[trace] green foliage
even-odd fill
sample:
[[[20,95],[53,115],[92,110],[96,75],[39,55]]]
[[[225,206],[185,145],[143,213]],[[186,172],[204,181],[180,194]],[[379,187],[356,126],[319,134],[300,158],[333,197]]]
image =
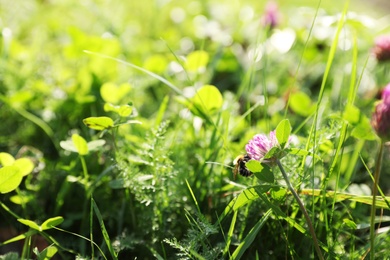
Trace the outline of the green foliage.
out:
[[[20,184],[22,180],[22,175],[20,172],[19,168],[15,166],[7,166],[0,168],[0,180],[1,178],[0,187],[0,192],[3,193],[7,193],[12,191],[16,189]]]
[[[40,252],[39,253],[37,248],[34,248],[34,252],[37,256],[39,260],[46,260],[50,259],[57,253],[58,249],[54,246],[49,246]]]
[[[127,83],[122,84],[119,86],[111,82],[107,82],[102,85],[100,89],[100,94],[104,101],[108,103],[117,104],[121,102],[129,93],[131,90],[131,86]]]
[[[13,156],[7,153],[2,152],[0,155],[0,165],[2,166],[0,169],[0,193],[8,193],[14,190],[21,184],[23,177],[31,173],[34,169],[34,165],[32,161],[28,158],[20,158],[15,160]]]
[[[117,254],[114,250],[108,233],[105,227],[105,225],[102,216],[98,207],[93,199],[91,199],[91,201],[92,207],[98,219],[99,225],[101,229],[104,239],[105,242],[113,259],[117,259]]]
[[[215,86],[209,85],[205,85],[198,90],[192,100],[192,104],[195,108],[191,110],[199,116],[199,113],[196,113],[196,108],[200,113],[203,114],[210,115],[214,113],[219,110],[222,106],[223,102],[223,100],[222,96],[220,92]]]
[[[212,248],[208,242],[208,238],[212,235],[217,233],[218,229],[207,221],[203,215],[197,215],[196,218],[191,215],[187,212],[186,214],[190,227],[186,237],[183,242],[179,242],[175,239],[166,239],[163,241],[175,248],[180,252],[176,255],[181,259],[185,259],[189,257],[197,259],[220,259],[220,249],[216,247],[217,248]]]
[[[103,116],[99,117],[89,117],[84,119],[83,122],[85,125],[92,129],[101,131],[102,130],[108,129],[114,126],[114,122],[111,118]]]
[[[207,63],[209,62],[209,55],[206,51],[200,50],[198,51],[194,51],[192,52],[186,57],[185,68],[188,72],[197,72],[199,73],[205,71]]]
[[[306,117],[307,117],[314,113],[316,107],[312,104],[312,100],[310,98],[306,93],[302,92],[295,92],[297,93],[292,93],[290,97],[289,98],[289,103],[290,107],[293,111],[299,115]]]
[[[104,111],[109,112],[114,112],[118,114],[119,116],[124,117],[128,117],[132,112],[132,105],[127,105],[115,106],[109,103],[106,103],[104,106]]]
[[[275,134],[281,149],[284,149],[289,139],[291,132],[291,126],[288,120],[286,119],[285,119],[278,124],[275,131]]]
[[[60,217],[56,217],[48,219],[41,224],[43,225],[39,225],[37,224],[33,221],[26,219],[18,219],[18,221],[34,230],[41,231],[47,230],[52,228],[60,224],[64,221],[63,217],[58,216]]]
[[[390,32],[388,17],[369,17],[368,8],[341,2],[297,2],[279,3],[279,23],[273,28],[264,28],[263,23],[266,2],[176,1],[61,1],[55,4],[44,1],[16,1],[3,1],[1,10],[0,82],[0,233],[6,235],[0,245],[24,243],[21,252],[4,254],[0,259],[49,259],[55,256],[62,259],[240,259],[309,259],[315,256],[304,216],[276,165],[275,158],[279,158],[293,187],[299,195],[312,221],[326,259],[358,259],[367,254],[370,244],[367,233],[372,202],[370,174],[374,171],[377,146],[370,119],[380,89],[389,82],[388,63],[376,61],[372,54],[375,37]],[[390,164],[384,159],[376,204],[378,208],[375,227],[379,227],[375,241],[375,258],[389,259],[388,213],[390,184],[386,180]],[[262,162],[250,160],[244,166],[254,174],[247,178],[232,173],[232,161],[239,155],[245,155],[245,144],[256,134],[267,134],[274,129],[279,145],[270,149]],[[46,242],[44,248],[34,246],[34,236],[41,236]]]
[[[18,254],[14,252],[10,252],[4,255],[1,255],[0,258],[2,260],[19,260],[20,258]]]
[[[97,150],[98,148],[102,146],[106,143],[105,140],[97,140],[91,141],[87,143],[85,139],[79,135],[77,134],[73,134],[71,138],[71,140],[63,141],[60,142],[60,146],[65,150],[72,152],[78,153],[80,155],[87,155],[89,152]]]

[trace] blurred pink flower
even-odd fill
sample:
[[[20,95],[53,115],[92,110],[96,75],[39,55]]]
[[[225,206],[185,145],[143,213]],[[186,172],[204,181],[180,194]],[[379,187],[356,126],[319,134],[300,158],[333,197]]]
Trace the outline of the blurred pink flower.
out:
[[[371,123],[378,136],[383,140],[387,142],[388,141],[390,141],[390,84],[388,84],[383,90],[382,94],[382,98],[376,106],[371,121]]]
[[[386,103],[390,104],[390,82],[382,91],[381,97],[382,95],[382,100]]]
[[[375,40],[375,45],[372,51],[379,62],[381,62],[390,60],[390,35],[384,35],[377,37]]]
[[[280,17],[278,9],[278,5],[274,2],[269,2],[266,6],[264,16],[262,17],[262,21],[263,25],[270,28],[271,29],[276,27],[279,23]]]

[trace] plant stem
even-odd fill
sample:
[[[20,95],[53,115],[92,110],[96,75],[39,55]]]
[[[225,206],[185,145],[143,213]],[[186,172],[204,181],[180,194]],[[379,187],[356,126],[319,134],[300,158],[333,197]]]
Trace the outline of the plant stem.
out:
[[[88,172],[86,164],[84,157],[80,155],[80,157],[79,155],[81,161],[84,177],[85,185],[89,184],[88,183],[88,181],[89,175],[88,177]],[[87,191],[87,186],[86,189]]]
[[[380,145],[379,150],[377,156],[375,167],[374,180],[372,191],[372,205],[371,210],[370,231],[370,241],[371,245],[370,250],[370,259],[375,259],[375,247],[374,242],[376,234],[375,233],[375,226],[376,200],[376,196],[378,191],[379,179],[382,161],[383,155],[383,149],[384,145],[383,141],[380,141]]]
[[[315,233],[315,231],[310,218],[302,201],[290,182],[288,177],[282,165],[279,160],[280,159],[276,159],[276,162],[278,166],[281,171],[283,176],[290,191],[293,195],[299,206],[306,220],[309,230],[311,234],[316,251],[319,259],[323,260],[324,258],[320,249],[317,237]]]

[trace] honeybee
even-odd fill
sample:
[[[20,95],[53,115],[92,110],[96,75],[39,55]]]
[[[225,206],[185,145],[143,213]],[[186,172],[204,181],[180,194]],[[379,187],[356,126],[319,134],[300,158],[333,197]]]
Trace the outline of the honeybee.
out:
[[[234,170],[233,168],[234,178],[235,178],[237,174],[238,173],[243,176],[246,177],[253,175],[253,172],[252,172],[246,168],[246,164],[251,158],[246,154],[244,155],[240,155],[236,157],[233,163],[234,163]]]

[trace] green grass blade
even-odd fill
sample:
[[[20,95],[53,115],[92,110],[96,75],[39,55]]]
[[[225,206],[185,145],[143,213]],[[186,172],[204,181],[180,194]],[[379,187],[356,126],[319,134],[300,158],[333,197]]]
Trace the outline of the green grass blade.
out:
[[[106,55],[99,53],[94,52],[86,50],[84,50],[85,53],[93,55],[106,59],[112,60],[125,65],[131,67],[144,73],[158,80],[166,85],[178,94],[181,95],[182,95],[182,91],[180,89],[164,78],[150,71],[136,65],[132,63],[123,61],[123,60]]]
[[[320,90],[316,106],[316,111],[314,117],[313,123],[307,140],[306,150],[309,150],[310,141],[314,138],[315,138],[317,126],[319,110],[321,105],[326,85],[330,71],[335,55],[338,44],[338,40],[344,23],[344,19],[346,15],[348,8],[348,1],[345,5],[343,12],[340,18],[334,39],[331,46],[323,78],[321,84]],[[301,167],[303,168],[305,165],[306,155],[302,160]],[[316,148],[315,140],[313,140],[314,148]],[[316,151],[312,152],[316,154]],[[313,165],[315,163],[313,159]]]
[[[187,179],[185,180],[188,188],[193,199],[195,204],[199,214],[200,212],[201,214],[201,211],[199,205],[195,196],[193,192],[191,187],[188,182]]]
[[[235,211],[233,215],[233,217],[230,224],[229,230],[227,236],[225,247],[223,251],[223,254],[224,256],[230,252],[229,250],[231,243],[231,239],[233,235],[235,224],[237,219],[238,211]]]
[[[39,232],[36,230],[30,229],[29,231],[25,233],[14,237],[0,243],[0,246],[4,245],[18,241],[25,239],[32,236],[33,235],[37,234]]]
[[[254,188],[248,188],[242,192],[236,197],[226,206],[224,210],[220,216],[218,221],[221,222],[229,213],[233,211],[237,211],[237,210],[251,201],[258,198],[259,197]]]
[[[90,235],[91,251],[91,255],[92,259],[94,258],[94,254],[93,237],[93,203],[91,203],[90,208]]]
[[[57,148],[56,143],[55,141],[54,143],[54,132],[46,122],[40,118],[24,109],[22,107],[18,107],[14,106],[8,101],[7,97],[0,95],[0,100],[7,104],[19,114],[39,127],[43,130],[53,143],[56,149]]]
[[[156,116],[155,122],[155,126],[158,127],[161,123],[163,120],[164,115],[167,109],[169,101],[169,95],[165,96],[160,106]]]
[[[93,208],[98,219],[99,224],[105,241],[111,255],[113,259],[118,259],[110,240],[109,236],[104,224],[102,216],[98,207],[92,197],[91,199],[91,203],[93,204]]]
[[[97,247],[103,258],[107,260],[107,258],[101,248],[93,241],[83,236],[76,233],[65,230],[57,227],[53,227],[53,229],[75,236],[90,242],[95,246]],[[70,253],[77,254],[77,252],[70,249],[67,249],[61,246],[62,245],[58,242],[52,237],[43,232],[41,234],[47,238],[48,240],[52,242],[58,247],[62,250],[70,252]]]
[[[229,259],[234,259],[236,260],[241,258],[244,253],[253,242],[257,235],[268,219],[271,215],[272,211],[270,208],[255,225],[249,232],[247,236],[244,239],[239,245],[233,253],[231,258]]]
[[[366,195],[359,195],[346,193],[331,191],[325,191],[325,196],[329,198],[335,198],[336,202],[340,202],[346,200],[354,201],[357,202],[369,205],[372,205],[372,196]],[[388,202],[390,201],[390,196],[382,196],[381,198],[377,198],[377,202],[376,206],[382,208],[386,209],[390,209]],[[323,192],[323,190],[319,189],[302,189],[299,193],[304,195],[317,196],[322,196]]]
[[[300,57],[295,73],[293,79],[293,81],[290,85],[289,83],[288,92],[290,92],[293,86],[295,86],[298,77],[298,73],[300,69],[304,55],[306,51],[309,41],[312,35],[313,30],[317,19],[321,4],[321,2],[323,1],[319,0],[317,5],[315,14],[309,30],[308,35],[305,41],[303,50]],[[284,118],[286,118],[289,109],[290,101],[290,94],[289,96],[285,107]]]
[[[356,33],[354,33],[353,36],[353,53],[352,62],[351,75],[349,91],[348,96],[347,103],[351,105],[353,104],[355,99],[357,87],[356,85],[357,69],[358,49],[356,35]]]
[[[383,204],[380,202],[381,200],[382,199],[386,204],[389,210],[390,208],[390,197],[386,197],[383,192],[379,185],[377,187],[379,192],[381,196],[381,199],[378,199],[378,196],[376,199],[376,206],[378,206],[378,200],[380,205],[381,204]],[[372,173],[369,169],[368,167],[361,156],[360,154],[360,156],[361,160],[366,169],[370,176],[372,180],[373,181],[374,181],[374,177]]]

